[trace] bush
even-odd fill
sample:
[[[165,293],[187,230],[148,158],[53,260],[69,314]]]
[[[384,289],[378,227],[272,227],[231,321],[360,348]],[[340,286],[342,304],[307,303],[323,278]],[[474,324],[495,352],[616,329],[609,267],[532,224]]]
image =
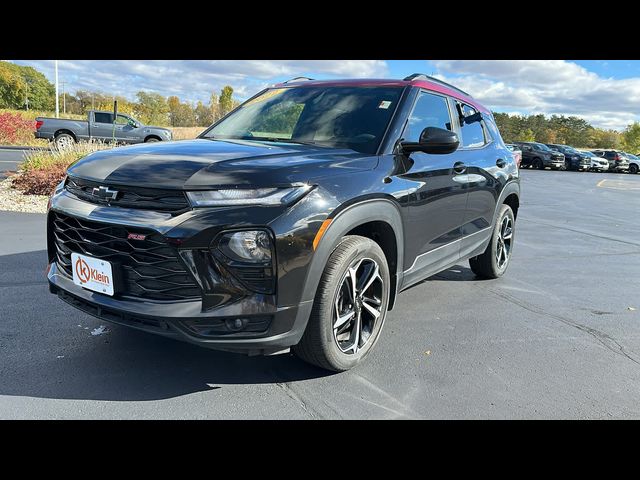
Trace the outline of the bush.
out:
[[[49,195],[55,187],[63,178],[67,169],[71,164],[90,153],[100,150],[112,148],[110,145],[99,142],[82,142],[63,149],[37,150],[30,151],[25,154],[25,160],[21,165],[19,174],[13,177],[12,185],[25,194],[44,195]]]
[[[22,145],[31,141],[34,137],[33,133],[35,130],[35,121],[24,119],[21,115],[9,112],[0,113],[0,144],[18,145]]]
[[[60,164],[53,164],[43,168],[21,173],[14,177],[12,185],[26,195],[50,195],[56,186],[65,177],[67,166]]]

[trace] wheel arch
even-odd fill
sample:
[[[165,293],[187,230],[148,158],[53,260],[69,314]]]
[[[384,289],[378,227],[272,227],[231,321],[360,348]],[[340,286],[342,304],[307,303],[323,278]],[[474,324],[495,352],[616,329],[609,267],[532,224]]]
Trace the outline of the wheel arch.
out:
[[[76,136],[74,132],[70,130],[66,129],[62,128],[64,129],[58,129],[54,134],[54,138],[56,138],[60,135],[63,134],[67,134],[73,137],[74,141],[78,141]]]
[[[495,225],[499,211],[502,205],[506,204],[510,206],[514,212],[514,218],[517,219],[520,202],[520,186],[518,181],[511,181],[505,185],[500,195],[495,208],[492,225]]]
[[[151,135],[147,135],[144,139],[144,142],[146,142],[150,140],[151,139],[155,139],[159,141],[162,141],[161,137],[155,134],[149,134]]]
[[[391,276],[391,283],[389,303],[389,311],[393,306],[397,293],[397,287],[400,283],[402,272],[404,240],[404,234],[401,214],[398,207],[393,201],[381,198],[362,201],[333,212],[327,220],[331,221],[319,241],[310,264],[303,289],[302,301],[313,300],[327,261],[344,236],[351,234],[364,236],[370,238],[378,243],[386,256]]]

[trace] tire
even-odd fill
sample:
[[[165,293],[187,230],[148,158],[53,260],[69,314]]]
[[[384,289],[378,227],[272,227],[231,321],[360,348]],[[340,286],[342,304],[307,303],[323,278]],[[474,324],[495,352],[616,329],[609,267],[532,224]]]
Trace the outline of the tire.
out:
[[[160,140],[156,138],[152,137],[145,139],[144,143],[146,143],[159,142]]]
[[[378,339],[385,320],[388,305],[390,286],[390,277],[386,257],[378,244],[372,240],[362,236],[346,236],[330,256],[326,265],[315,296],[313,308],[305,331],[300,342],[292,348],[293,353],[301,359],[324,369],[339,372],[349,370],[362,361],[371,350]],[[355,271],[356,285],[364,286],[371,280],[370,286],[362,293],[356,286],[356,301],[352,303],[351,277]],[[340,313],[344,322],[335,328],[339,321]],[[378,312],[377,319],[370,309]]]
[[[634,164],[630,164],[628,172],[631,174],[637,174],[639,170],[639,169],[638,165]]]
[[[534,169],[543,170],[545,169],[544,164],[540,158],[534,158],[532,164],[532,166]]]
[[[500,209],[491,239],[484,253],[475,257],[469,259],[470,267],[474,274],[480,278],[493,279],[501,277],[506,271],[509,265],[513,249],[515,234],[515,218],[512,210],[510,206],[503,204]],[[505,247],[498,258],[498,249],[501,244]],[[505,228],[505,223],[510,230],[510,236],[506,237],[509,233]]]
[[[64,133],[60,133],[55,138],[55,143],[56,147],[60,150],[67,148],[76,143],[75,139],[72,135]]]

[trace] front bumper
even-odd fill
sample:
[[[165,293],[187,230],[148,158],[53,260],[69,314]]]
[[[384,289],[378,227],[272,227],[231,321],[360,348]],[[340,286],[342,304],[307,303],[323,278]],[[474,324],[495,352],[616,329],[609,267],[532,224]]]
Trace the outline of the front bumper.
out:
[[[315,222],[305,225],[298,240],[291,241],[291,222],[297,221],[292,211],[296,207],[305,209],[304,198],[282,216],[282,209],[254,208],[196,209],[174,216],[160,212],[92,204],[79,199],[64,189],[52,196],[48,235],[49,270],[47,275],[50,291],[71,305],[103,320],[186,341],[206,347],[252,354],[264,354],[284,349],[298,343],[303,333],[313,305],[313,298],[304,298],[303,291],[308,266],[313,255],[312,241],[315,234]],[[51,222],[55,212],[90,222],[98,222],[132,228],[153,229],[180,249],[208,251],[212,241],[220,232],[233,228],[267,228],[275,233],[276,294],[266,294],[228,289],[222,281],[219,289],[203,289],[202,297],[179,300],[168,300],[133,298],[125,293],[113,297],[87,290],[75,284],[68,274],[58,266]],[[242,327],[236,330],[232,328],[234,320],[241,321]]]
[[[89,291],[79,286],[60,272],[55,262],[51,266],[48,274],[49,290],[65,302],[86,313],[105,321],[118,324],[215,349],[253,354],[266,354],[287,348],[298,343],[302,335],[314,302],[304,302],[295,306],[276,308],[267,314],[241,314],[221,315],[221,311],[203,312],[201,307],[202,301],[169,302],[142,302],[120,299]],[[242,332],[216,336],[200,334],[192,325],[205,325],[237,318],[252,318],[267,325],[267,330],[262,333],[248,335]]]

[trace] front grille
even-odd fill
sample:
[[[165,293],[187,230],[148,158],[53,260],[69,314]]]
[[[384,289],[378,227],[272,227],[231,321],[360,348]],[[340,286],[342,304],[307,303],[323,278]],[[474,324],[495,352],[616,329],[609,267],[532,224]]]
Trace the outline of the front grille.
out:
[[[72,278],[71,252],[84,254],[111,262],[114,271],[119,270],[121,274],[120,285],[116,285],[116,296],[126,296],[152,300],[181,300],[201,298],[201,290],[179,260],[175,249],[166,243],[161,235],[153,230],[133,228],[129,229],[123,226],[106,224],[68,216],[52,211],[51,226],[57,257],[57,264],[66,275]],[[129,233],[146,235],[144,240],[128,239]]]
[[[105,185],[105,184],[77,178],[68,177],[65,187],[68,192],[85,201],[92,203],[140,209],[146,209],[178,213],[187,210],[190,206],[184,192],[177,190],[156,189],[126,186]],[[107,187],[118,192],[115,199],[106,200],[93,194],[94,188]]]

